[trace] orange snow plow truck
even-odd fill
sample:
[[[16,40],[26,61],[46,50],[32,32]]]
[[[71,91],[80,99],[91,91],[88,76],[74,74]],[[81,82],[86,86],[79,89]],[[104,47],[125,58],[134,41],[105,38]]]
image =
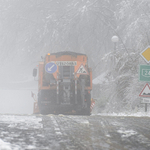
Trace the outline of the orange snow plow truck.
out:
[[[91,68],[88,67],[88,59],[86,55],[80,53],[70,52],[66,52],[48,53],[45,57],[43,61],[39,62],[38,71],[38,95],[37,106],[36,103],[34,109],[34,113],[49,114],[69,114],[86,115],[90,115],[91,111],[90,109],[91,105],[91,101],[92,79],[92,72]],[[33,69],[33,76],[36,77],[37,75],[37,68]]]

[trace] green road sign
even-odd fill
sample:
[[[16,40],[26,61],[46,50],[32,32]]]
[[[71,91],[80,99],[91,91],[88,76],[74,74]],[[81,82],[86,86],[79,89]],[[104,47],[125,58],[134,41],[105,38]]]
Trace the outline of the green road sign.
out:
[[[150,83],[150,66],[148,65],[140,65],[140,70],[139,74],[140,76],[139,75],[140,81],[149,81]]]

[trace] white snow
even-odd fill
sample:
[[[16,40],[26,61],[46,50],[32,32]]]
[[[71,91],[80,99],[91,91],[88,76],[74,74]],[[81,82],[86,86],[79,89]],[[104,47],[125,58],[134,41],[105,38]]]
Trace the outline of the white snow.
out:
[[[0,150],[12,150],[11,147],[10,143],[5,142],[0,139]]]
[[[100,76],[96,77],[98,78],[93,79],[92,83],[95,84],[101,84],[109,82],[108,81],[107,77],[106,79],[107,72],[102,73]]]
[[[82,126],[89,127],[90,124],[88,120],[81,120],[80,123]]]
[[[0,123],[5,123],[7,127],[11,128],[15,128],[14,127],[22,130],[29,129],[39,129],[43,128],[43,126],[40,122],[42,121],[42,118],[38,118],[35,116],[25,115],[27,116],[20,115],[16,116],[18,115],[0,115]],[[4,142],[3,139],[0,139],[0,150],[21,150],[22,148],[17,145],[11,144],[7,142]],[[19,136],[20,135],[15,134],[15,131],[14,134],[12,132],[13,137],[8,137],[4,139],[6,140],[10,140],[11,138]],[[3,138],[4,136],[9,134],[9,132],[5,131],[6,132],[1,132],[0,134]],[[36,147],[32,145],[28,145],[26,149],[35,149]],[[32,138],[34,137],[29,137]],[[20,141],[22,140],[21,138]]]
[[[13,144],[7,143],[9,142],[4,142],[4,141],[0,139],[0,150],[21,150],[21,147]]]
[[[60,135],[61,137],[62,134],[57,122],[58,121],[56,121],[54,116],[50,116],[51,119],[53,123],[55,132],[56,135]]]
[[[32,145],[30,145],[26,148],[27,150],[36,149],[36,147]]]
[[[72,116],[68,116],[68,118],[72,119],[78,123],[79,124],[85,127],[89,127],[90,125],[89,121],[86,119],[84,119],[80,117]]]
[[[127,130],[123,128],[119,129],[117,132],[122,134],[122,137],[129,137],[133,135],[136,135],[138,133],[135,131],[131,130]]]
[[[10,125],[7,126],[11,128],[14,127],[16,127],[20,129],[37,128],[35,129],[42,128],[43,128],[43,125],[39,122],[43,120],[40,118],[35,117],[37,116],[29,116],[31,115],[26,116],[20,115],[21,116],[7,115],[0,115],[0,122],[4,122]]]
[[[100,113],[96,115],[105,116],[120,116],[129,117],[127,116],[136,117],[150,117],[150,112],[139,112],[135,113]],[[94,115],[93,113],[92,115]]]
[[[62,133],[60,132],[54,132],[58,135],[62,135]]]

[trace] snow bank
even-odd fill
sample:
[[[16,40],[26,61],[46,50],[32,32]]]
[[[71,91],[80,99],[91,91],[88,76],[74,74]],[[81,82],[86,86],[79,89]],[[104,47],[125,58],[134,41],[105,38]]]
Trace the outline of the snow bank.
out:
[[[19,150],[23,149],[19,146],[13,144],[7,143],[9,142],[4,142],[4,141],[0,139],[0,150]]]
[[[105,116],[122,116],[129,117],[127,116],[138,117],[150,117],[150,112],[139,112],[135,113],[100,113],[96,115]],[[93,113],[93,115],[94,115],[94,114]]]
[[[96,77],[98,78],[93,79],[92,83],[95,84],[101,84],[109,82],[108,81],[107,77],[106,79],[107,72],[102,73],[100,76]]]
[[[0,122],[3,122],[8,124],[8,127],[11,127],[9,128],[14,127],[12,128],[16,127],[20,129],[24,129],[33,128],[38,129],[43,127],[44,126],[40,123],[42,120],[42,118],[38,118],[35,116],[28,116],[30,115],[26,116],[28,115],[24,116],[22,115],[18,116],[14,115],[16,116],[12,115],[0,115]]]
[[[11,148],[11,144],[3,141],[0,139],[0,150],[13,150]]]

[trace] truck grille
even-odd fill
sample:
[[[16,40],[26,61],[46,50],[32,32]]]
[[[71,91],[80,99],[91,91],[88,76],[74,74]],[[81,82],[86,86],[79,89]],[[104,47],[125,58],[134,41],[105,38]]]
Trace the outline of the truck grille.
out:
[[[70,77],[70,66],[63,66],[63,77]]]
[[[59,77],[60,79],[67,78],[73,78],[74,76],[73,72],[74,74],[74,66],[59,66]]]

